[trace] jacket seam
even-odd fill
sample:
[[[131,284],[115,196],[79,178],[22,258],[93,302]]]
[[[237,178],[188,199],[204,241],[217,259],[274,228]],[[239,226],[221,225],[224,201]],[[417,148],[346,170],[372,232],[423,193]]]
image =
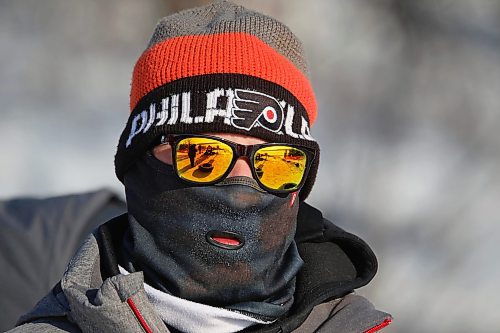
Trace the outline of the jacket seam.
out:
[[[153,332],[142,315],[132,299],[132,297],[131,297],[127,299],[127,303],[131,309],[139,323],[143,330],[148,333],[152,333]]]
[[[373,333],[377,332],[386,327],[390,324],[391,324],[392,320],[391,318],[385,318],[384,321],[365,331],[364,333]]]

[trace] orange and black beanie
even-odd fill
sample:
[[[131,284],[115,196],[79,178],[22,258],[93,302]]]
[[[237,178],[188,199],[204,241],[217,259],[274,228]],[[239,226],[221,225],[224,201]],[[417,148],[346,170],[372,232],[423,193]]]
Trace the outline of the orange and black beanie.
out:
[[[133,72],[130,99],[130,116],[120,139],[115,159],[115,171],[121,182],[128,168],[163,134],[177,134],[215,132],[232,132],[257,137],[270,142],[280,142],[300,144],[316,150],[317,154],[308,178],[300,194],[302,200],[309,194],[315,179],[319,158],[319,147],[309,131],[317,116],[317,107],[301,43],[286,26],[272,18],[226,1],[217,1],[212,4],[187,10],[165,17],[159,21],[147,48],[138,59]]]

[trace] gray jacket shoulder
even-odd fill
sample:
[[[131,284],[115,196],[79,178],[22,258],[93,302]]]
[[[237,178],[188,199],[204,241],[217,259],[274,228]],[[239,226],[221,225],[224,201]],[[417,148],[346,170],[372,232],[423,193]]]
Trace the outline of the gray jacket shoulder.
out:
[[[329,332],[348,333],[375,332],[388,325],[392,321],[392,317],[387,313],[377,310],[370,301],[363,297],[354,293],[347,295],[347,296],[324,303],[315,306],[309,316],[300,327],[292,333],[304,333],[308,332],[325,333]]]
[[[99,250],[95,236],[91,234],[83,244],[70,262],[59,284],[28,313],[19,319],[17,327],[8,333],[31,332],[43,332],[47,333],[66,332],[107,332],[111,333],[138,332],[142,331],[145,324],[154,332],[169,332],[155,310],[154,305],[149,302],[143,286],[144,282],[143,276],[140,272],[123,275],[119,274],[102,281],[100,270]]]

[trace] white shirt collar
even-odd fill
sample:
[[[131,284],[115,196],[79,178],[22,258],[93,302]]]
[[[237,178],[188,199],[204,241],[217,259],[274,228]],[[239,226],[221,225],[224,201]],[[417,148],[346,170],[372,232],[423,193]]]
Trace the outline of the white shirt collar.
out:
[[[149,300],[155,307],[160,317],[166,324],[186,333],[196,333],[200,332],[209,333],[229,333],[236,332],[255,324],[268,324],[273,323],[251,317],[235,311],[194,302],[171,295],[154,288],[146,283],[144,283],[144,288]],[[126,275],[130,274],[123,267],[119,266],[120,273]]]

